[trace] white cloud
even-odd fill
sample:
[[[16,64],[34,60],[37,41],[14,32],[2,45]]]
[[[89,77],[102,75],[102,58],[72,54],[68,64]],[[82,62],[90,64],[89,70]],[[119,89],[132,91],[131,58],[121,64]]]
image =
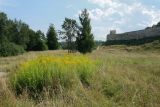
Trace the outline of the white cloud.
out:
[[[155,24],[160,21],[160,10],[156,10],[156,11],[152,9],[148,9],[144,8],[142,12],[143,14],[150,17],[149,21],[150,19],[150,25],[149,23],[150,26],[154,24]]]
[[[115,6],[119,5],[117,3],[112,0],[88,0],[88,1],[93,3],[96,4],[97,4],[102,7],[105,7],[105,5]]]
[[[100,20],[101,18],[102,16],[103,18],[104,13],[101,9],[97,8],[95,9],[94,9],[90,11],[89,10],[90,16],[91,18],[95,20]]]
[[[119,33],[122,33],[123,32],[122,29],[119,28],[115,26],[109,26],[111,27],[103,26],[97,26],[93,28],[93,32],[96,40],[101,40],[105,41],[108,33],[108,31],[115,29],[117,29],[115,30]],[[97,31],[98,31],[98,32],[97,33]]]
[[[121,20],[117,20],[112,23],[116,24],[120,25],[118,24],[122,24],[126,23],[127,20],[126,20],[122,18]]]
[[[111,29],[115,29],[119,31],[116,31],[120,33],[123,31],[126,32],[126,31],[142,29],[148,26],[150,26],[157,23],[159,20],[160,22],[160,10],[153,5],[149,6],[141,3],[140,1],[136,0],[129,0],[131,1],[123,0],[86,0],[93,4],[97,5],[97,8],[94,8],[89,10],[90,16],[92,20],[93,26],[93,32],[97,34],[98,35],[102,35],[105,37],[109,32]],[[107,27],[104,27],[105,26]]]

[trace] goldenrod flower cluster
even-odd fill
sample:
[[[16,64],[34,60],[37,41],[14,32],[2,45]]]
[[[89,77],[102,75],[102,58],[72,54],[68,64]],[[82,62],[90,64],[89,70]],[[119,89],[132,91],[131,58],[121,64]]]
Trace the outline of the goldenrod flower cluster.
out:
[[[72,87],[73,85],[81,82],[82,83],[89,84],[89,80],[94,72],[96,67],[96,61],[95,61],[91,59],[86,56],[82,55],[64,55],[62,56],[40,56],[35,59],[34,59],[31,61],[26,62],[23,64],[22,64],[12,80],[12,84],[14,88],[14,90],[18,93],[22,93],[26,88],[31,94],[32,90],[33,92],[37,91],[37,90],[41,92],[44,88],[51,87],[54,89],[55,86],[60,86],[65,88],[68,87]]]

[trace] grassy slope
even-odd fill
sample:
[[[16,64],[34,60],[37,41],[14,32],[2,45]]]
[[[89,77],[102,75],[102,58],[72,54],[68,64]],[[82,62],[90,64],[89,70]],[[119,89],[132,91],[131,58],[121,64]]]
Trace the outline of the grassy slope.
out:
[[[158,51],[152,52],[154,51],[144,51],[143,52],[144,48],[135,47],[116,46],[104,47],[96,51],[91,54],[88,54],[88,56],[94,59],[99,59],[103,62],[97,73],[93,78],[91,82],[93,84],[88,88],[82,88],[76,87],[72,90],[63,93],[54,99],[45,99],[47,100],[37,104],[31,101],[24,97],[20,99],[16,99],[12,92],[9,90],[5,84],[4,79],[1,79],[0,90],[0,106],[9,107],[26,107],[30,106],[41,107],[45,106],[66,107],[105,107],[109,106],[110,107],[159,107],[160,105],[160,65],[160,54]],[[33,52],[22,55],[21,56],[5,58],[0,58],[0,66],[1,70],[11,72],[11,74],[15,72],[16,67],[19,63],[33,58],[40,54],[57,55],[61,53],[66,53],[63,51],[53,52],[39,52],[35,53]]]

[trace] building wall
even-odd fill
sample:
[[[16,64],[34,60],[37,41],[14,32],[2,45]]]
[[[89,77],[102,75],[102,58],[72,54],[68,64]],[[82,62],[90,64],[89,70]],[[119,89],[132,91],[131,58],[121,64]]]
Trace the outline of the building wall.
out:
[[[137,39],[141,39],[151,37],[155,37],[160,36],[160,27],[155,27],[157,28],[151,28],[143,30],[136,31],[123,33],[121,34],[111,34],[107,35],[107,41],[122,40],[128,40]]]

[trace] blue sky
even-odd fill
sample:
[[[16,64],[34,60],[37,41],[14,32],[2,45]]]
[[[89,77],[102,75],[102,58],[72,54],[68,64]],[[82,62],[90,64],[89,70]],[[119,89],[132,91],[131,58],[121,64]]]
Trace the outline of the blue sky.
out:
[[[119,33],[136,30],[143,29],[148,26],[150,26],[157,23],[160,19],[160,0],[0,0],[0,11],[2,11],[8,14],[8,17],[12,19],[17,18],[15,19],[20,19],[29,24],[32,29],[37,30],[39,29],[46,33],[48,28],[49,24],[53,23],[58,31],[59,29],[60,31],[62,23],[65,17],[76,19],[77,19],[78,22],[78,15],[82,9],[87,8],[89,11],[92,23],[92,30],[95,36],[96,41],[97,40],[106,40],[106,36],[109,32],[110,30],[115,29],[116,29],[118,33]]]

